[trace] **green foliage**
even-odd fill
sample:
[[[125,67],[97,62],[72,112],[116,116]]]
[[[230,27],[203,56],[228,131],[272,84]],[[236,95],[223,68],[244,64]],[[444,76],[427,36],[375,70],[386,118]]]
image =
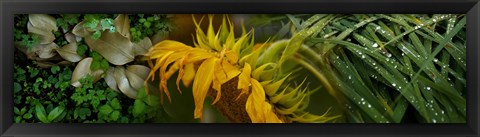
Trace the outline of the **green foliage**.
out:
[[[141,40],[146,37],[150,37],[154,35],[158,32],[170,32],[172,29],[172,25],[168,22],[167,17],[167,15],[161,14],[139,14],[135,15],[129,15],[130,21],[131,26],[130,31],[132,38],[132,42],[137,42]]]
[[[90,69],[93,71],[100,69],[106,70],[105,71],[109,69],[109,62],[98,53],[96,52],[91,52],[91,55],[93,59]]]
[[[146,88],[142,88],[138,91],[137,98],[133,104],[133,108],[131,108],[131,114],[132,114],[134,118],[133,123],[142,123],[146,121],[146,120],[153,119],[153,123],[154,122],[162,121],[163,120],[158,118],[164,118],[165,116],[163,113],[163,109],[161,109],[161,105],[159,96],[155,94],[153,94],[147,95],[145,89]],[[163,117],[158,117],[161,116]]]
[[[60,15],[62,16],[56,19],[57,23],[57,25],[61,27],[62,29],[67,30],[71,27],[75,25],[79,22],[78,19],[80,16],[80,14],[62,14],[64,15]]]
[[[29,123],[42,122],[46,123],[62,121],[66,114],[65,109],[69,100],[64,96],[70,92],[66,92],[72,89],[70,85],[70,78],[72,73],[71,68],[67,67],[61,69],[60,66],[54,66],[49,69],[41,69],[29,66],[23,67],[14,64],[14,75],[15,79],[14,84],[14,105],[15,123]],[[26,71],[22,68],[28,69]],[[47,106],[46,110],[44,106]]]
[[[117,121],[119,121],[121,116],[121,112],[122,108],[118,99],[114,98],[107,103],[101,107],[100,108],[100,113],[98,113],[98,118],[104,120],[108,122]]]
[[[61,66],[55,65],[49,68],[38,68],[36,62],[29,60],[19,50],[15,50],[15,56],[14,75],[15,79],[13,84],[14,96],[14,121],[17,123],[54,123],[58,122],[63,123],[128,123],[158,122],[163,115],[165,115],[159,104],[158,94],[154,97],[144,96],[151,101],[143,100],[137,101],[129,98],[124,95],[112,90],[103,80],[94,83],[93,77],[88,76],[80,80],[82,86],[77,88],[70,85],[72,71],[75,67],[77,63],[73,63]],[[117,15],[109,14],[64,14],[62,15],[50,15],[56,18],[57,24],[63,31],[52,32],[55,36],[54,42],[61,46],[67,45],[65,34],[70,33],[74,27],[81,21],[85,22],[84,26],[94,33],[93,38],[99,39],[103,31],[116,32],[113,19]],[[28,34],[27,27],[28,19],[28,15],[15,15],[15,41],[20,41],[22,46],[26,46],[30,48],[38,44],[39,41],[38,36]],[[95,70],[101,69],[108,70],[110,63],[98,53],[90,50],[88,46],[82,40],[77,42],[78,47],[76,53],[83,57],[92,57],[93,61],[90,69]],[[152,29],[160,21],[146,17],[145,21],[149,22],[152,24],[145,23],[147,28],[157,31],[161,29]],[[139,101],[143,103],[145,109],[138,109]],[[153,35],[153,31],[146,34]],[[131,112],[135,108],[135,115]],[[164,15],[160,18],[164,21]]]
[[[343,108],[335,108],[343,110],[348,122],[373,122],[377,123],[414,121],[424,123],[442,123],[447,122],[464,123],[466,119],[466,103],[465,99],[466,83],[465,76],[466,72],[466,60],[465,28],[466,18],[462,15],[423,15],[419,14],[411,15],[401,14],[385,15],[381,14],[373,15],[358,14],[339,16],[314,15],[306,20],[290,17],[297,34],[314,27],[320,27],[309,34],[304,42],[305,46],[300,46],[294,60],[308,71],[312,73],[322,85],[330,88],[325,88],[321,90],[331,94]],[[416,115],[412,118],[405,117],[408,115]],[[327,22],[317,24],[327,18]]]
[[[38,35],[33,34],[29,34],[27,30],[28,16],[27,14],[17,14],[19,15],[15,15],[14,21],[15,19],[14,34],[14,41],[20,41],[20,45],[22,46],[26,46],[29,49],[38,44],[39,44],[39,39]]]
[[[87,14],[85,15],[84,16],[84,20],[85,22],[83,27],[88,28],[89,30],[94,32],[92,36],[91,35],[92,39],[96,40],[100,38],[103,31],[108,30],[109,32],[113,32],[117,31],[115,29],[114,22],[111,15],[103,14]]]

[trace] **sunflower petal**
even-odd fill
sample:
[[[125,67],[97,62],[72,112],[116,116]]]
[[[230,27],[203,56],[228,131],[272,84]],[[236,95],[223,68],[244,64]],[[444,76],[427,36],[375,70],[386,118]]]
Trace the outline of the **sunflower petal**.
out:
[[[188,55],[189,57],[184,60],[184,64],[194,63],[195,62],[203,60],[208,58],[215,57],[215,54],[213,53],[211,53],[203,49],[199,49],[197,48],[195,49],[191,49],[190,53]]]
[[[198,69],[198,72],[202,72],[200,73],[196,73],[195,77],[195,81],[193,83],[193,93],[195,105],[194,116],[194,118],[201,118],[202,116],[203,104],[207,93],[209,89],[212,82],[214,71],[215,63],[217,58],[208,58],[202,63]]]
[[[229,33],[227,39],[226,37],[225,45],[227,48],[228,49],[232,50],[233,48],[233,46],[235,43],[234,29],[233,24],[229,21],[230,32]],[[240,52],[236,53],[239,54],[239,53]]]
[[[207,31],[208,45],[212,49],[214,49],[218,51],[221,50],[220,44],[218,38],[218,33],[216,36],[215,34],[213,26],[213,15],[210,15],[208,16],[209,20],[209,26]]]
[[[266,115],[270,113],[273,113],[273,111],[265,112],[266,106],[265,97],[265,93],[261,84],[256,80],[250,77],[250,81],[252,85],[252,91],[247,99],[246,106],[246,110],[253,123],[262,123],[266,122]]]
[[[278,118],[278,117],[274,112],[273,106],[270,104],[266,102],[262,103],[266,106],[264,106],[265,110],[264,108],[265,119],[266,118],[265,122],[268,123],[284,123],[283,121]]]
[[[237,89],[242,89],[242,94],[247,94],[249,89],[250,84],[251,86],[250,80],[251,68],[249,64],[247,62],[244,66],[243,70],[242,71],[239,76],[239,80],[238,84]]]
[[[233,65],[227,62],[228,61],[223,61],[222,65],[223,71],[224,71],[226,75],[226,79],[222,80],[221,82],[222,84],[225,83],[233,78],[237,76],[241,73],[239,69]]]
[[[216,97],[212,104],[212,105],[219,101],[221,94],[221,85],[224,84],[220,82],[225,79],[226,79],[226,76],[224,72],[223,73],[223,68],[221,67],[218,59],[215,59],[215,66],[214,66],[216,74],[215,72],[213,78],[213,83],[212,88],[218,92],[215,93],[217,93]]]
[[[166,74],[167,67],[171,65],[170,64],[184,57],[185,56],[185,52],[180,52],[176,53],[170,54],[171,55],[167,58],[163,64],[163,65],[160,70],[160,75],[162,76],[161,80],[160,84],[161,82],[162,88],[163,86],[165,90],[168,90],[167,85],[167,80],[171,77],[167,77]],[[180,89],[179,92],[181,92]]]
[[[228,51],[224,53],[226,54],[225,55],[228,61],[233,64],[237,64],[239,59],[239,55],[232,51]]]
[[[196,73],[194,68],[194,64],[192,63],[188,64],[186,64],[184,69],[185,71],[184,76],[183,74],[182,80],[183,84],[187,87],[189,87],[195,76],[195,72]]]

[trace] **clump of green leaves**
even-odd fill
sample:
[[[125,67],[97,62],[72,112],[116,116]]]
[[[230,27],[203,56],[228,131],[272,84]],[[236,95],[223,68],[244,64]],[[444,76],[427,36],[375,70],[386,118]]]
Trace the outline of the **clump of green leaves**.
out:
[[[27,14],[17,14],[19,15],[15,15],[15,20],[14,18],[15,23],[14,30],[14,39],[15,41],[19,41],[21,42],[20,45],[25,46],[29,49],[36,45],[40,43],[38,35],[33,34],[29,34],[27,30],[28,16]]]
[[[61,27],[64,30],[69,30],[70,28],[71,27],[75,25],[79,22],[78,19],[80,16],[80,14],[64,14],[62,15],[56,19],[57,23],[57,25]]]
[[[100,69],[106,70],[105,71],[109,69],[109,62],[98,53],[93,51],[92,50],[91,55],[93,59],[92,63],[90,67],[92,68],[89,68],[93,71]]]
[[[89,48],[88,47],[84,42],[83,40],[77,43],[78,47],[77,50],[77,54],[81,56],[84,56],[86,52],[87,52]]]
[[[148,120],[158,121],[162,118],[164,118],[163,109],[161,109],[161,105],[159,96],[154,94],[152,94],[148,95],[145,90],[145,88],[141,88],[138,92],[137,97],[130,111],[134,118],[132,123],[142,123]]]
[[[110,15],[102,14],[87,14],[85,15],[84,16],[84,20],[85,22],[83,27],[88,28],[89,30],[94,32],[92,36],[90,37],[95,40],[96,40],[100,38],[103,31],[107,30],[110,32],[115,32],[114,20],[112,19]]]
[[[35,110],[36,114],[36,116],[41,122],[46,123],[58,122],[58,121],[62,120],[66,113],[64,113],[65,108],[61,106],[59,106],[53,109],[47,113],[44,107],[40,104],[36,104]]]
[[[139,14],[135,15],[129,15],[130,21],[131,26],[130,31],[132,38],[132,42],[137,42],[141,40],[146,37],[150,37],[154,35],[158,32],[160,31],[167,32],[171,31],[172,28],[171,23],[169,23],[167,19],[167,15],[161,14]]]
[[[72,73],[71,68],[67,67],[62,69],[58,66],[54,66],[49,69],[42,69],[29,66],[24,66],[14,65],[14,75],[15,79],[14,84],[14,105],[15,123],[30,123],[41,122],[46,123],[62,121],[66,114],[63,110],[67,107],[69,100],[65,97],[70,93],[67,91],[73,89],[70,85],[70,78]],[[34,63],[26,63],[30,65]]]

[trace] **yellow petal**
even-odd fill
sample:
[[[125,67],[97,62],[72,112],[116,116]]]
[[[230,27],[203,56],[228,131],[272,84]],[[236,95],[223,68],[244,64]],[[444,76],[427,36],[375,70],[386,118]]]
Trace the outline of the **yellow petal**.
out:
[[[247,113],[249,116],[252,122],[253,123],[257,123],[262,122],[262,119],[257,116],[260,112],[257,112],[256,107],[255,109],[255,104],[257,104],[257,102],[255,102],[254,95],[252,94],[248,96],[246,103],[246,109]]]
[[[194,64],[192,63],[188,64],[186,64],[184,70],[185,68],[185,72],[182,78],[182,80],[183,84],[187,87],[189,87],[191,83],[195,76],[195,72],[196,73],[194,68]]]
[[[214,49],[218,51],[221,50],[220,44],[218,40],[218,34],[216,37],[215,34],[213,26],[213,15],[210,14],[208,17],[209,19],[209,26],[207,31],[208,45],[211,49]]]
[[[153,81],[155,77],[154,76],[155,72],[162,66],[163,66],[164,60],[171,54],[175,52],[171,51],[169,52],[164,56],[162,58],[158,59],[157,60],[154,67],[153,67],[148,76],[147,79],[149,78],[153,79],[151,80]]]
[[[227,79],[227,75],[225,71],[224,70],[223,65],[218,62],[216,64],[215,73],[216,71],[215,76],[219,82],[219,84],[221,84],[225,83]]]
[[[209,89],[212,82],[214,71],[215,63],[217,58],[211,58],[207,59],[202,63],[198,69],[198,73],[196,73],[194,82],[193,83],[193,93],[195,105],[194,116],[194,118],[200,118],[202,117],[202,113],[204,101],[207,93]]]
[[[188,55],[189,57],[184,60],[184,64],[194,63],[195,62],[203,60],[208,58],[215,57],[215,54],[213,53],[211,53],[203,49],[194,48],[196,49],[191,49],[190,53]]]
[[[225,79],[226,79],[226,76],[223,71],[222,67],[221,67],[218,59],[216,59],[214,69],[215,67],[215,72],[214,74],[212,88],[218,92],[215,93],[217,93],[216,97],[212,104],[212,105],[219,101],[221,94],[221,85],[224,84],[220,82]]]
[[[247,62],[244,66],[244,67],[242,71],[239,76],[239,80],[238,84],[237,89],[242,89],[242,94],[244,94],[248,93],[249,88],[250,84],[250,80],[251,68],[249,64]]]
[[[252,91],[247,99],[246,106],[246,110],[253,123],[264,123],[266,120],[264,109],[265,105],[265,94],[263,88],[260,83],[256,80],[252,78],[250,79],[252,86]]]
[[[175,61],[180,59],[185,56],[185,52],[180,52],[178,53],[174,53],[169,56],[165,61],[163,64],[163,65],[160,70],[160,75],[162,76],[161,81],[160,83],[164,90],[167,91],[168,91],[167,84],[167,80],[170,78],[165,76],[167,75],[165,74],[168,66]]]
[[[222,84],[226,82],[239,75],[240,73],[240,72],[239,68],[238,68],[224,60],[222,64],[223,69],[226,75],[226,80],[225,78],[222,82],[221,80]]]
[[[237,64],[237,63],[239,59],[239,55],[236,53],[232,51],[228,51],[225,53],[225,57],[226,56],[228,61],[232,64]]]
[[[150,47],[149,52],[158,51],[158,50],[175,51],[183,51],[192,48],[192,47],[186,45],[180,42],[171,40],[165,40],[155,44],[151,49]]]
[[[266,102],[264,102],[265,107],[264,105],[265,110],[264,112],[266,120],[265,122],[268,123],[284,123],[283,121],[279,119],[277,115],[275,113],[272,105]]]
[[[168,79],[175,73],[179,70],[179,66],[178,62],[176,62],[172,65],[171,66],[165,74],[165,77]]]
[[[209,49],[208,45],[206,44],[209,44],[205,41],[206,39],[205,33],[203,31],[200,25],[204,18],[203,16],[198,23],[197,21],[196,23],[196,20],[193,14],[192,16],[193,20],[196,27],[196,40],[197,38],[196,42],[198,42],[194,45],[197,47],[205,49]]]
[[[242,49],[242,45],[244,45],[244,44],[249,37],[248,35],[242,35],[232,47],[231,50],[238,55],[240,55],[240,49]]]
[[[227,38],[225,42],[225,44],[227,48],[228,49],[232,50],[235,43],[234,29],[233,25],[229,20],[230,31]]]
[[[178,72],[176,83],[177,89],[181,94],[182,92],[182,90],[180,88],[180,79],[183,77],[184,73],[184,60],[189,56],[187,55],[191,52],[190,51],[186,51],[184,55],[177,60],[176,61],[174,65],[177,65],[179,69],[179,74]],[[176,66],[171,66],[174,67]]]

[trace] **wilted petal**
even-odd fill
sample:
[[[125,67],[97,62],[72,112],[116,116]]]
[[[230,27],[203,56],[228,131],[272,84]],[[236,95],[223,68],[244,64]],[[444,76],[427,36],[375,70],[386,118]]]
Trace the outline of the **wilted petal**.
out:
[[[33,26],[37,28],[41,28],[47,30],[51,32],[52,31],[57,31],[58,29],[55,18],[47,14],[29,14],[29,21]]]
[[[168,38],[168,32],[160,31],[157,32],[157,33],[150,38],[151,39],[151,43],[157,43],[164,40]]]
[[[126,74],[127,77],[131,86],[135,89],[137,90],[144,86],[143,82],[144,82],[150,71],[150,68],[147,67],[142,65],[131,65],[127,67]]]
[[[27,27],[29,33],[34,33],[38,35],[39,35],[40,40],[40,44],[47,44],[53,42],[53,41],[55,38],[53,31],[57,31],[58,29],[55,18],[49,15],[45,14],[29,14],[29,21]]]
[[[71,43],[55,50],[60,54],[60,56],[66,60],[70,61],[71,62],[77,62],[81,60],[82,58],[81,56],[77,54],[77,49],[78,47],[76,43]]]
[[[118,86],[119,90],[124,94],[131,98],[135,99],[137,94],[137,91],[133,88],[130,85],[129,79],[127,78],[125,68],[122,67],[124,66],[117,66],[114,71],[114,77]]]
[[[140,55],[145,55],[152,46],[152,44],[151,40],[147,37],[137,43],[134,43],[134,47],[133,45],[135,52],[135,56]]]
[[[89,47],[103,56],[106,60],[115,65],[123,65],[130,62],[134,60],[135,56],[134,55],[133,43],[128,39],[124,37],[120,34],[117,32],[112,33],[107,31],[104,31],[101,38],[97,40],[94,40],[90,37],[85,37],[85,40]]]
[[[83,21],[79,23],[73,28],[72,33],[76,35],[77,36],[84,37],[88,36],[93,32],[89,32],[86,28],[85,30],[84,25],[85,21]]]
[[[29,33],[33,33],[37,35],[39,39],[39,44],[47,44],[52,43],[55,39],[55,38],[54,34],[50,31],[40,28],[33,27],[33,26],[30,22],[27,24],[27,28]]]
[[[118,92],[119,92],[116,81],[115,82],[114,73],[114,67],[110,67],[107,72],[104,79],[108,86],[112,89]]]
[[[80,61],[75,68],[72,74],[71,85],[75,87],[80,87],[81,85],[82,84],[78,81],[82,78],[88,74],[90,74],[91,73],[90,66],[93,60],[91,57],[89,57]]]
[[[202,63],[198,69],[198,72],[202,72],[200,73],[196,73],[195,77],[195,81],[193,83],[193,94],[195,103],[194,118],[201,118],[202,116],[202,112],[204,100],[209,89],[213,79],[214,69],[215,63],[217,58],[209,58]]]
[[[128,15],[124,14],[119,14],[121,15],[118,15],[114,22],[115,22],[114,24],[117,31],[123,36],[129,39],[131,39],[130,36],[130,21]]]
[[[41,58],[45,59],[50,58],[56,55],[58,55],[53,51],[58,48],[60,47],[55,43],[49,43],[51,44],[47,44],[37,45],[37,46],[39,50],[37,51],[36,52],[40,58]]]

